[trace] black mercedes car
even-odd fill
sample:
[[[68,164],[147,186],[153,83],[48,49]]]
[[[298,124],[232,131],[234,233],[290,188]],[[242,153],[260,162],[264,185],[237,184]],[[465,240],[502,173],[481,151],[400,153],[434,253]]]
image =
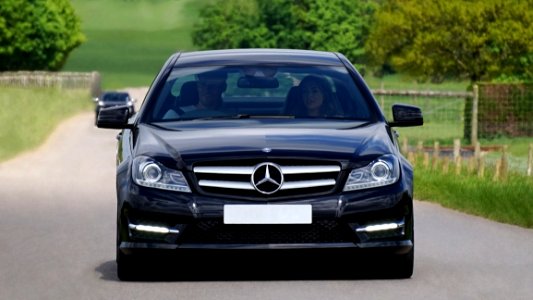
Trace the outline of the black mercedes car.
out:
[[[219,250],[226,251],[270,251],[322,249],[347,253],[362,251],[378,253],[391,261],[387,266],[397,277],[407,278],[412,276],[414,255],[413,206],[413,168],[399,151],[395,127],[423,125],[422,113],[418,107],[397,104],[392,107],[393,120],[387,120],[360,74],[342,54],[316,51],[273,49],[242,49],[175,53],[168,59],[153,82],[138,113],[130,118],[127,105],[102,109],[97,120],[98,127],[120,129],[117,156],[117,266],[119,279],[130,280],[137,269],[138,259],[151,251],[172,253]],[[338,261],[357,259],[351,256]]]
[[[115,106],[122,106],[126,105],[129,109],[129,114],[132,115],[135,113],[134,105],[134,101],[128,92],[118,91],[105,91],[98,97],[94,99],[95,103],[95,120],[97,120],[99,112],[101,109],[110,107]]]

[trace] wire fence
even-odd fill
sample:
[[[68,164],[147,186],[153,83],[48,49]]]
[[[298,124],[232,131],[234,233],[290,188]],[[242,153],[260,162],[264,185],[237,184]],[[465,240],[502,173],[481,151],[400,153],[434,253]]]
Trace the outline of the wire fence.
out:
[[[465,92],[420,91],[415,91],[385,90],[382,89],[373,91],[387,119],[392,120],[392,105],[396,103],[402,103],[421,107],[424,118],[424,125],[420,127],[402,128],[397,129],[401,136],[405,136],[411,141],[416,141],[420,140],[428,142],[438,141],[452,143],[453,139],[462,138],[464,134],[465,126],[469,126],[465,121],[465,105],[467,97],[472,97],[473,93]]]
[[[533,84],[501,84],[483,83],[479,85],[479,102],[477,110],[478,134],[480,138],[491,138],[503,136],[508,137],[533,137]]]
[[[450,144],[454,138],[462,138],[474,145],[479,138],[518,137],[533,137],[533,85],[519,84],[502,84],[482,83],[473,87],[473,92],[412,91],[374,90],[373,92],[388,119],[392,119],[392,113],[391,108],[394,103],[402,103],[414,105],[421,108],[424,116],[424,126],[412,128],[398,128],[399,133],[405,136],[410,140],[439,141]]]
[[[49,87],[71,89],[89,89],[91,96],[95,97],[101,93],[101,78],[99,72],[56,72],[34,71],[18,71],[16,72],[0,72],[0,87]]]
[[[484,84],[474,85],[472,92],[402,91],[382,90],[374,90],[373,92],[387,118],[392,121],[392,112],[391,108],[394,103],[403,103],[421,107],[424,118],[424,125],[419,127],[405,128],[397,128],[404,153],[415,150],[433,154],[435,145],[440,143],[440,156],[445,157],[450,155],[453,146],[460,138],[466,143],[460,150],[467,158],[475,153],[475,147],[480,139],[487,141],[497,138],[525,138],[525,143],[533,143],[533,85],[513,84]],[[504,168],[522,174],[526,173],[531,177],[533,156],[531,148],[526,156],[512,156],[504,150],[505,145],[494,145],[482,147],[484,155],[483,161],[494,170],[499,170],[498,163],[502,164]],[[503,160],[499,156],[506,156]]]

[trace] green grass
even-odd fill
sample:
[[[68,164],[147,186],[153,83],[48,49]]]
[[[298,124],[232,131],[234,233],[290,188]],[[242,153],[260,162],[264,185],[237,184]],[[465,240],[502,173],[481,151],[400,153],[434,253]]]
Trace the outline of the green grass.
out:
[[[415,198],[438,203],[446,207],[497,221],[529,228],[533,228],[533,178],[515,174],[510,174],[506,180],[501,179],[497,181],[492,180],[493,175],[489,170],[483,179],[476,176],[467,174],[456,175],[454,166],[450,165],[450,170],[448,174],[444,174],[440,171],[430,170],[418,165],[415,169]]]
[[[130,1],[120,0],[72,0],[72,3],[82,20],[82,30],[87,37],[87,41],[78,48],[72,52],[64,68],[65,71],[97,71],[102,74],[103,89],[112,89],[130,86],[149,86],[159,70],[170,55],[180,50],[190,50],[194,49],[190,35],[193,25],[197,18],[200,8],[212,0],[134,0]]]
[[[0,161],[4,161],[24,151],[34,148],[43,143],[58,124],[63,120],[81,111],[87,111],[95,106],[91,99],[87,90],[63,90],[48,88],[8,88],[2,87],[0,90],[0,120],[3,126],[0,126]]]

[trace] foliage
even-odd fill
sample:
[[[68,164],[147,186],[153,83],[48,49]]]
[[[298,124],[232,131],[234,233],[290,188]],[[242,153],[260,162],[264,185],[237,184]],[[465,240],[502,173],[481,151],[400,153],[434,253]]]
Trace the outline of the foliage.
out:
[[[241,0],[236,0],[224,1],[222,0],[208,5],[200,11],[200,16],[199,20],[194,26],[192,37],[193,37],[193,43],[200,46],[205,49],[221,49],[254,47],[251,45],[268,43],[268,32],[266,28],[260,25],[259,12],[257,1]]]
[[[80,22],[69,0],[35,0],[28,2],[17,0],[2,0],[0,7],[0,62],[0,71],[13,70],[58,70],[63,66],[70,52],[84,41],[84,37],[80,29]]]
[[[532,0],[460,0],[452,1],[430,0],[408,0],[400,1],[390,0],[385,2],[376,13],[375,25],[372,29],[365,48],[373,65],[378,66],[390,64],[398,71],[408,73],[418,78],[439,81],[446,79],[467,79],[471,81],[488,80],[500,77],[516,76],[533,78],[533,19]]]
[[[250,48],[287,48],[320,50],[341,52],[354,62],[358,63],[362,61],[364,45],[376,6],[375,1],[367,0],[358,1],[344,0],[252,0],[219,0],[207,6],[202,10],[199,21],[195,25],[193,33],[193,43],[203,49]]]

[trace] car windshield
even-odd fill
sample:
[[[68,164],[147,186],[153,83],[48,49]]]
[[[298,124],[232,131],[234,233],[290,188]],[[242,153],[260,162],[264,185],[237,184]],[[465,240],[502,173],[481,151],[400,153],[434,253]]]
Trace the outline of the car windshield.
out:
[[[219,67],[174,68],[169,74],[164,85],[147,104],[145,120],[149,122],[169,122],[193,120],[264,118],[288,118],[367,121],[373,119],[367,102],[344,67],[330,66],[228,66]]]
[[[104,95],[103,93],[102,99],[103,101],[116,102],[127,102],[129,99],[129,94],[127,93],[105,93]]]

